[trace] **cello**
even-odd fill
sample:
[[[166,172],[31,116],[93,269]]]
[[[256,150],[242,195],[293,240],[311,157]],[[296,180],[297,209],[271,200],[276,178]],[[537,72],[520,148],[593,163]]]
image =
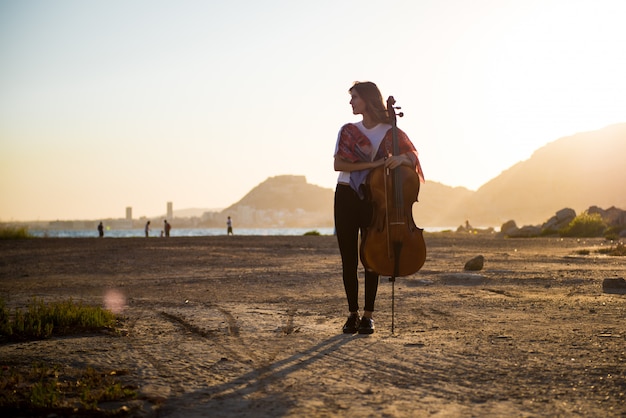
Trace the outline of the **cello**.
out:
[[[394,282],[396,277],[411,275],[417,272],[424,264],[426,257],[426,247],[423,236],[423,229],[417,227],[413,219],[412,210],[413,204],[417,202],[420,186],[419,176],[414,168],[402,165],[392,170],[383,166],[371,170],[366,181],[366,195],[372,204],[373,212],[371,224],[364,232],[360,248],[361,260],[367,269],[389,277],[390,282]],[[399,155],[398,132],[396,117],[395,99],[391,95],[387,101],[387,110],[392,128],[392,141],[393,155]],[[402,117],[403,113],[397,114]]]

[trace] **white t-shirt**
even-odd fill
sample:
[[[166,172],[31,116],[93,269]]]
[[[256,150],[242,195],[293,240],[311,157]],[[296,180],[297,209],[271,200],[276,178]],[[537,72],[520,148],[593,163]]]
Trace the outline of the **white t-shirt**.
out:
[[[388,124],[381,123],[370,129],[365,128],[362,121],[353,124],[370,140],[372,147],[372,153],[370,156],[370,161],[373,160],[384,137],[387,132],[392,126]],[[341,171],[338,176],[338,183],[350,183],[350,172]],[[340,136],[338,133],[334,156],[338,152],[338,148]]]

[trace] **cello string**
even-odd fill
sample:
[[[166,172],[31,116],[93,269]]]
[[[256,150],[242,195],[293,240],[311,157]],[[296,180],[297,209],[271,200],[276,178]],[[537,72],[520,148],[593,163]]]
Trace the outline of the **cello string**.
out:
[[[388,189],[387,185],[390,172],[389,168],[385,168],[384,171],[383,181],[384,185],[385,203],[385,214],[387,225],[386,231],[387,237],[387,250],[388,258],[392,257],[391,245],[390,244],[391,239],[390,232],[389,206],[389,200]]]

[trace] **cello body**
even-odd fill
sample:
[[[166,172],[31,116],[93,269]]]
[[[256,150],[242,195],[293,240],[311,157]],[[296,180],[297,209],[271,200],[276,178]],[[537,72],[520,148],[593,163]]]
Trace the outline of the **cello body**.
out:
[[[413,205],[417,200],[420,187],[420,180],[415,170],[403,165],[391,170],[382,166],[372,170],[369,174],[366,183],[366,197],[371,203],[373,212],[370,226],[365,230],[362,239],[360,249],[361,260],[367,269],[392,278],[414,274],[423,266],[426,258],[426,248],[423,236],[423,230],[416,225],[413,219],[412,211]],[[395,102],[391,96],[388,101],[388,111],[394,114],[392,121],[394,155],[398,155],[397,136],[393,106]]]

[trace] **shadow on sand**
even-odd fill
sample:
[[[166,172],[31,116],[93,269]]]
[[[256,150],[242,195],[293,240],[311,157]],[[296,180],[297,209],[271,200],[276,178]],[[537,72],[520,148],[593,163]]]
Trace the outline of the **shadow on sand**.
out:
[[[177,398],[170,398],[160,410],[158,416],[183,416],[187,417],[202,416],[221,417],[244,416],[248,413],[253,413],[257,417],[276,417],[288,414],[293,404],[293,397],[286,392],[281,400],[279,393],[274,390],[266,390],[273,382],[284,381],[289,375],[312,365],[351,341],[353,336],[349,335],[339,334],[326,339],[307,349],[275,362],[266,364],[227,382],[183,395]],[[271,398],[266,396],[271,391]]]

